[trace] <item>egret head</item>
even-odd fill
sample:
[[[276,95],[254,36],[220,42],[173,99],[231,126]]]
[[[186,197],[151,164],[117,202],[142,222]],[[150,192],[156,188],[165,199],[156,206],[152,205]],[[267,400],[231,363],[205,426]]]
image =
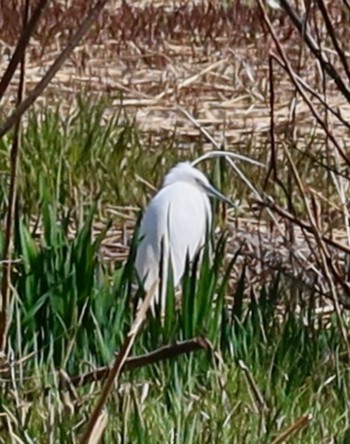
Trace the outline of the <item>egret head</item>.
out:
[[[188,162],[181,162],[171,169],[164,179],[163,188],[173,184],[177,182],[184,182],[192,185],[200,189],[209,196],[214,197],[228,204],[229,206],[236,207],[236,205],[217,190],[211,184],[205,175],[200,171],[194,167]]]

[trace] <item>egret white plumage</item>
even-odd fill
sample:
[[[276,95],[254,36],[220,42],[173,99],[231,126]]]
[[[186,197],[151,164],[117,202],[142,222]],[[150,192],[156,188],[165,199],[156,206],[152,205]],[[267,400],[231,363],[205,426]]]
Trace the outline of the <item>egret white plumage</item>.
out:
[[[211,228],[212,214],[209,200],[209,196],[214,197],[233,206],[235,205],[212,186],[206,176],[187,162],[182,162],[173,167],[165,177],[162,187],[150,202],[142,218],[139,231],[139,243],[136,255],[135,268],[145,290],[148,291],[160,275],[160,264],[162,264],[162,278],[160,294],[156,295],[156,300],[160,301],[162,309],[164,309],[168,276],[168,264],[172,266],[174,286],[178,285],[184,273],[187,256],[191,262],[205,242],[207,230]]]

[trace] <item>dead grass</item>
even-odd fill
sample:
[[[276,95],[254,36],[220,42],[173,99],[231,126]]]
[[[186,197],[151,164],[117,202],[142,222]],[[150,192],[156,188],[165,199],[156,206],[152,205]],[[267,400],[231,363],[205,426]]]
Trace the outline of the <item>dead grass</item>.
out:
[[[214,135],[220,139],[224,130],[227,144],[238,143],[250,136],[254,145],[261,139],[266,140],[269,127],[268,86],[268,54],[274,48],[270,37],[262,25],[258,9],[236,0],[226,8],[219,2],[134,2],[132,8],[125,2],[111,1],[93,30],[55,78],[42,101],[59,101],[63,106],[71,106],[75,94],[87,91],[91,94],[110,96],[113,110],[122,107],[134,115],[143,131],[171,131],[176,125],[181,135],[196,138],[199,132],[175,109],[178,103],[194,113],[199,122],[211,129]],[[86,13],[88,3],[84,1],[69,2],[55,1],[47,11],[28,52],[27,89],[32,88],[61,49],[75,28],[77,20]],[[277,11],[273,16],[273,22],[291,60],[305,80],[318,91],[322,81],[317,64],[311,61],[307,51],[300,44],[300,39],[283,13]],[[276,103],[276,136],[282,135],[290,124],[290,116],[294,89],[282,71],[277,69],[275,75]],[[2,71],[6,65],[6,55],[11,51],[19,33],[20,11],[16,1],[11,1],[2,7],[3,25],[0,32]],[[303,102],[297,102],[296,107],[298,136],[308,135],[314,124],[307,107]],[[345,119],[350,118],[350,108],[331,87],[327,99],[330,106],[340,108]],[[330,123],[343,139],[348,140],[348,135],[336,121]],[[346,20],[339,21],[339,31],[345,39],[349,32]],[[341,13],[334,5],[331,12],[335,18]],[[319,130],[314,128],[317,136]]]
[[[189,140],[199,140],[198,130],[176,109],[178,104],[192,113],[200,124],[206,127],[218,142],[225,138],[227,148],[239,151],[248,144],[255,156],[265,160],[270,155],[267,149],[270,128],[269,77],[268,55],[275,50],[272,39],[261,20],[259,9],[241,1],[228,2],[228,7],[217,1],[151,2],[146,0],[134,2],[111,1],[88,36],[52,82],[41,102],[47,104],[59,102],[63,110],[72,106],[78,93],[108,96],[111,113],[122,108],[135,118],[143,137],[156,133],[155,141],[176,128],[177,137]],[[275,135],[277,147],[282,147],[287,143],[294,143],[301,151],[306,150],[312,137],[312,153],[316,158],[325,152],[325,133],[315,122],[306,104],[295,96],[295,89],[281,68],[276,68],[274,74],[275,104]],[[68,40],[81,17],[87,13],[88,1],[54,1],[42,21],[28,52],[27,89],[31,89],[40,78]],[[241,219],[233,230],[235,248],[238,242],[248,245],[246,255],[254,263],[255,272],[259,275],[256,259],[263,265],[260,271],[264,274],[267,264],[272,271],[282,262],[290,266],[290,245],[266,223],[260,223],[258,213],[247,221]],[[316,91],[323,91],[324,83],[322,73],[283,12],[275,11],[270,14],[277,34],[295,71]],[[11,52],[20,30],[20,9],[14,0],[2,6],[2,26],[0,30],[1,72],[6,66],[6,55]],[[134,223],[126,223],[112,231],[104,246],[104,253],[108,259],[123,259],[128,252],[127,242]],[[302,230],[297,229],[294,248],[303,254],[305,260],[292,270],[307,271],[307,279],[311,286],[317,279],[312,250]],[[327,3],[342,42],[350,38],[349,20],[334,2]],[[326,99],[329,106],[340,110],[344,119],[350,121],[350,106],[329,81]],[[328,124],[337,138],[345,146],[349,144],[349,131],[335,118],[328,114]],[[346,241],[346,233],[332,231],[332,235]],[[328,292],[325,282],[317,283],[320,292]],[[325,109],[315,100],[314,105],[323,116]],[[330,60],[336,61],[335,55],[330,49],[327,53]],[[318,27],[318,36],[325,37],[325,29]],[[320,186],[314,191],[322,196],[322,176]],[[18,79],[14,80],[10,94],[14,93]],[[122,213],[127,216],[128,211],[123,208]],[[131,210],[130,220],[135,216]]]
[[[202,140],[197,129],[178,111],[177,104],[183,107],[220,142],[224,138],[228,148],[249,153],[265,160],[270,157],[271,122],[268,57],[275,49],[270,36],[260,20],[259,10],[237,0],[227,7],[218,2],[134,2],[132,8],[124,2],[111,1],[93,30],[55,78],[41,100],[45,104],[60,104],[63,111],[74,105],[76,94],[88,93],[93,96],[107,96],[110,108],[106,110],[106,117],[119,109],[127,110],[128,115],[134,116],[144,138],[151,134],[155,142],[176,129],[176,137],[193,141]],[[323,154],[337,156],[328,143],[323,130],[316,125],[308,107],[295,93],[295,88],[281,69],[275,68],[273,80],[275,92],[274,132],[283,183],[291,182],[289,198],[295,198],[297,208],[290,209],[287,199],[272,178],[268,191],[276,199],[275,221],[263,217],[261,207],[256,207],[257,198],[244,200],[238,216],[230,214],[228,218],[229,235],[226,261],[230,261],[233,252],[240,251],[230,280],[227,298],[231,305],[244,264],[246,268],[245,283],[250,288],[244,293],[253,300],[261,287],[277,281],[276,276],[286,277],[296,297],[292,308],[302,316],[303,301],[297,298],[299,289],[309,287],[315,315],[321,319],[313,325],[326,327],[334,310],[335,293],[343,306],[349,306],[344,289],[336,278],[341,276],[343,284],[347,284],[346,255],[349,251],[349,238],[344,227],[343,210],[338,199],[328,195],[325,185],[329,170],[315,167],[314,161],[309,170],[303,171],[308,153],[318,161]],[[27,88],[32,88],[64,46],[80,19],[86,12],[88,1],[54,1],[28,51]],[[324,97],[330,107],[339,108],[345,120],[350,118],[349,105],[329,81],[325,88],[323,75],[284,15],[275,11],[270,17],[295,71]],[[129,240],[134,227],[136,208],[106,206],[103,211],[105,216],[119,219],[111,229],[102,246],[103,264],[113,266],[127,257]],[[2,26],[0,30],[0,55],[10,53],[19,32],[20,12],[16,1],[2,5]],[[333,3],[328,3],[342,41],[346,41],[350,36],[348,20]],[[345,148],[349,141],[349,130],[336,119],[327,115],[328,126]],[[291,175],[294,160],[297,165],[305,188],[298,193],[297,178]],[[286,433],[308,422],[311,416],[306,415],[293,422]],[[13,103],[17,78],[7,96],[7,104]],[[104,219],[94,226],[95,233],[101,232],[106,226]],[[293,222],[276,210],[288,207]],[[324,108],[314,99],[314,107],[324,116]],[[283,151],[286,147],[294,149],[292,162],[287,162],[290,151]],[[276,309],[277,314],[288,309],[282,302]],[[101,417],[100,430],[105,428],[108,418]],[[311,217],[304,209],[313,203]],[[328,50],[329,59],[335,60],[335,54]],[[286,435],[282,433],[275,441],[281,442]],[[337,159],[336,166],[341,169],[344,165]],[[320,259],[325,245],[324,264]],[[315,217],[317,232],[311,225]],[[324,29],[318,28],[319,34],[324,35]]]

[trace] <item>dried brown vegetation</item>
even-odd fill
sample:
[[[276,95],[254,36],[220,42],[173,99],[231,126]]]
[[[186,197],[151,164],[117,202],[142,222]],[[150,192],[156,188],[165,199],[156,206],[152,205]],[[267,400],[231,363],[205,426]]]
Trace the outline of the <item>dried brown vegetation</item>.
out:
[[[350,38],[349,13],[346,4],[316,0],[307,4],[296,2],[293,14],[289,13],[284,0],[285,10],[271,11],[262,1],[250,2],[236,1],[136,2],[111,0],[80,45],[76,48],[44,93],[40,102],[49,106],[58,104],[63,112],[74,106],[77,94],[107,97],[106,119],[121,108],[134,117],[146,147],[156,151],[160,141],[174,131],[179,145],[174,150],[191,150],[193,141],[202,142],[206,150],[210,145],[197,127],[205,127],[219,143],[224,140],[227,148],[250,154],[266,162],[268,171],[251,178],[250,194],[244,190],[240,217],[229,216],[230,237],[225,260],[240,251],[229,281],[228,304],[234,317],[239,300],[231,297],[238,294],[237,288],[245,265],[244,295],[249,294],[251,302],[258,298],[260,289],[270,282],[279,282],[279,275],[287,277],[293,313],[302,313],[304,301],[297,294],[307,294],[314,317],[310,323],[319,328],[317,316],[321,313],[324,326],[335,311],[345,351],[350,354],[343,307],[349,308],[349,292],[347,258],[350,251],[350,236],[348,204],[350,158],[348,154],[350,104],[348,56],[345,43]],[[61,53],[93,6],[91,1],[56,1],[50,3],[28,47],[25,74],[28,95]],[[119,217],[123,221],[111,229],[102,246],[103,264],[125,259],[135,219],[134,208],[105,206],[102,213]],[[21,32],[23,11],[20,3],[14,0],[0,3],[0,69],[3,73]],[[144,317],[143,312],[136,327],[132,329],[121,350],[85,437],[86,441],[113,386],[115,374],[119,374]],[[264,423],[268,406],[247,366],[240,360],[239,365],[244,372],[261,411]],[[10,114],[10,108],[19,94],[20,72],[16,74],[2,104],[2,114]],[[280,442],[309,423],[311,415],[303,414],[273,441]],[[106,376],[108,368],[84,375],[86,382]],[[288,311],[289,306],[281,299],[274,314]],[[104,230],[105,224],[95,223],[95,234]],[[67,351],[69,356],[76,340],[73,334]],[[41,237],[41,226],[38,222],[35,232]]]
[[[113,108],[123,106],[136,114],[137,119],[145,130],[170,130],[178,123],[183,134],[195,136],[198,132],[173,108],[178,103],[193,111],[201,123],[218,130],[220,135],[225,125],[225,135],[228,143],[237,142],[246,136],[266,137],[269,125],[268,88],[268,54],[274,47],[271,37],[261,19],[261,13],[256,6],[252,7],[238,0],[226,6],[216,2],[181,2],[172,6],[170,2],[149,3],[137,2],[113,2],[104,10],[94,28],[76,50],[49,88],[50,100],[72,100],[72,95],[87,90],[94,94],[107,94],[115,98]],[[80,1],[69,3],[55,1],[51,3],[30,46],[28,54],[27,83],[29,88],[37,81],[72,34],[79,20],[87,11],[89,2]],[[279,39],[285,46],[286,53],[291,63],[312,87],[319,90],[323,80],[317,64],[312,61],[293,26],[283,12],[274,12],[272,19]],[[277,69],[274,77],[276,96],[276,135],[283,134],[290,123],[290,108],[295,89],[282,71]],[[2,6],[3,25],[0,31],[3,56],[12,48],[19,34],[20,23],[18,2],[10,1]],[[296,114],[298,132],[308,131],[312,122],[306,105],[299,101]],[[343,39],[348,39],[349,29],[338,7],[331,7],[332,16]],[[327,98],[331,106],[341,106],[344,113],[348,113],[348,104],[342,102],[330,84]],[[319,33],[322,39],[326,30],[321,29]]]
[[[236,1],[225,4],[213,1],[191,2],[131,2],[110,1],[91,31],[50,85],[45,96],[49,103],[59,101],[63,108],[71,106],[76,94],[86,91],[93,95],[104,95],[110,97],[111,111],[121,107],[134,115],[146,138],[152,132],[155,145],[159,137],[177,127],[177,136],[190,140],[198,140],[198,130],[177,110],[177,105],[183,106],[220,141],[225,136],[226,147],[245,150],[249,139],[250,151],[265,161],[270,157],[271,127],[271,105],[270,84],[272,79],[274,92],[273,125],[274,140],[279,170],[288,171],[289,167],[283,152],[285,146],[295,147],[302,155],[294,159],[297,165],[310,156],[310,172],[304,179],[319,207],[324,209],[321,216],[324,231],[331,240],[336,236],[346,242],[343,249],[347,250],[347,236],[342,228],[336,235],[334,228],[341,228],[343,217],[338,198],[332,201],[324,192],[324,180],[330,170],[319,168],[318,162],[324,163],[330,152],[336,157],[335,166],[338,172],[346,175],[336,153],[329,147],[324,128],[316,123],[308,105],[296,93],[295,87],[284,70],[274,62],[272,74],[268,56],[278,52],[258,5],[253,2]],[[284,11],[269,11],[270,20],[276,35],[294,72],[327,103],[328,107],[341,113],[343,121],[329,113],[325,107],[315,96],[310,96],[311,104],[324,119],[335,138],[344,146],[349,142],[349,128],[343,123],[349,120],[350,112],[349,104],[311,55],[303,40]],[[51,2],[29,47],[27,73],[27,89],[32,87],[64,46],[91,5],[83,0],[73,2],[55,1]],[[283,257],[288,259],[291,246],[286,244],[283,227],[271,234],[268,225],[256,224],[253,216],[246,225],[243,219],[235,229],[237,239],[248,243],[262,232],[265,238],[262,258],[255,250],[254,256],[260,256],[259,263],[266,263],[265,254],[276,258],[270,264],[274,270]],[[340,70],[341,65],[317,5],[312,3],[308,11],[300,1],[297,8],[308,17],[308,26],[330,61]],[[2,54],[13,48],[20,31],[21,8],[16,1],[3,2],[1,9],[3,27],[0,32]],[[327,2],[327,9],[337,35],[343,43],[350,38],[347,10],[333,2]],[[314,262],[312,250],[305,239],[305,227],[292,236],[299,250],[308,249],[303,258],[309,264]],[[106,253],[115,258],[115,248],[124,255],[127,249],[121,242],[108,241]],[[333,245],[332,255],[336,258],[338,249]],[[313,227],[307,236],[313,237]],[[273,192],[274,185],[268,190]]]

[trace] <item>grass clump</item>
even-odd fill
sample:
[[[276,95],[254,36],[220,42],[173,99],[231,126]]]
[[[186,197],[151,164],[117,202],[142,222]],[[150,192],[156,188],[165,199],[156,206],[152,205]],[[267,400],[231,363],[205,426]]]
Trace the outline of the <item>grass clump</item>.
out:
[[[23,139],[22,165],[19,178],[22,191],[16,214],[15,246],[12,282],[14,294],[10,308],[9,350],[15,361],[11,371],[3,375],[0,396],[2,408],[0,442],[8,442],[15,437],[24,442],[76,442],[100,392],[99,382],[76,388],[69,384],[70,378],[111,362],[131,324],[137,301],[133,288],[132,253],[128,261],[106,266],[101,247],[108,238],[110,225],[104,217],[98,236],[94,229],[105,203],[110,200],[118,204],[141,201],[145,189],[135,183],[136,174],[148,175],[154,184],[176,155],[164,150],[164,160],[154,159],[140,141],[137,128],[126,119],[116,116],[104,124],[104,104],[95,104],[89,109],[79,101],[79,109],[63,118],[57,110],[31,114]],[[216,241],[212,260],[206,250],[202,263],[188,268],[182,284],[182,310],[176,309],[176,294],[169,290],[164,327],[155,319],[149,318],[134,346],[134,354],[150,352],[157,347],[200,335],[210,339],[214,352],[201,352],[183,356],[123,374],[119,391],[113,394],[106,407],[107,423],[104,442],[183,442],[187,443],[230,442],[272,442],[287,427],[304,415],[312,415],[313,420],[289,442],[318,443],[333,437],[345,443],[349,420],[344,413],[347,409],[349,378],[346,355],[335,318],[317,319],[311,312],[315,295],[311,289],[301,287],[297,296],[303,303],[299,311],[295,311],[295,289],[292,283],[280,273],[252,288],[246,266],[238,263],[239,251],[228,262],[227,249],[231,247],[224,232]],[[238,280],[232,283],[232,270],[241,266]],[[68,384],[63,384],[57,370],[67,373]],[[2,194],[0,208],[6,207],[6,194]],[[5,157],[6,144],[3,140],[0,152]]]

